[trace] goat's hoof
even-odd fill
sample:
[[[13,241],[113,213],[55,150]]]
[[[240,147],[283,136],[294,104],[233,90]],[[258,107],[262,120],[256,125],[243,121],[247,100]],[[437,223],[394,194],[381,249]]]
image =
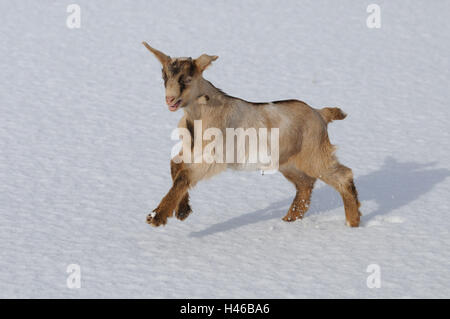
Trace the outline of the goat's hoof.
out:
[[[152,213],[147,216],[147,223],[151,225],[152,226],[157,227],[161,225],[165,225],[167,222],[167,217],[163,217],[162,214],[158,213],[156,208]]]
[[[304,215],[300,214],[293,215],[289,213],[284,217],[282,219],[283,221],[288,222],[293,222],[297,220],[298,219],[302,219]]]
[[[286,216],[282,218],[283,221],[288,222],[293,222],[298,218],[290,216]]]
[[[186,219],[192,212],[192,210],[189,204],[188,205],[181,207],[180,206],[176,212],[175,211],[176,218],[182,221]]]
[[[349,227],[359,227],[360,221],[358,220],[348,221],[347,219],[346,224]]]

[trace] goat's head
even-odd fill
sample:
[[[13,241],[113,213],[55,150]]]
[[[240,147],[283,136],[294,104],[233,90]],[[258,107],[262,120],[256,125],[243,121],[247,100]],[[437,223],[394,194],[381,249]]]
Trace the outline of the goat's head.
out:
[[[175,111],[187,105],[198,97],[199,93],[199,86],[202,79],[202,72],[219,56],[212,56],[205,54],[202,55],[196,59],[188,58],[173,58],[153,48],[145,42],[143,42],[144,46],[155,55],[162,65],[162,76],[164,81],[166,97],[166,102],[170,111]]]

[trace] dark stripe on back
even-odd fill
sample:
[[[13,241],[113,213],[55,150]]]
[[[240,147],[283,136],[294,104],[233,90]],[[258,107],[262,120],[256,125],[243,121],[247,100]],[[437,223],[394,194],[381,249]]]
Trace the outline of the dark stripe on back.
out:
[[[285,100],[280,100],[271,102],[274,104],[285,103],[299,102],[304,103],[304,102],[294,99],[289,99]]]

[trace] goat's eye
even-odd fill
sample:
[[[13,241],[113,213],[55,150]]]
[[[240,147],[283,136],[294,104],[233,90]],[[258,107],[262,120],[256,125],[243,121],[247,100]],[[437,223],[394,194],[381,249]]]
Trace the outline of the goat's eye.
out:
[[[185,77],[183,80],[183,81],[185,84],[189,84],[192,80],[192,77],[188,76],[189,77]]]

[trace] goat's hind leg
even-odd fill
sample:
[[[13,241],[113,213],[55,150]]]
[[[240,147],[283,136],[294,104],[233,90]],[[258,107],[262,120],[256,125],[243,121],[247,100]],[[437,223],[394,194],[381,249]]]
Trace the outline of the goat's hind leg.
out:
[[[354,183],[352,171],[351,169],[337,162],[337,159],[333,166],[332,166],[319,178],[333,187],[341,194],[343,201],[345,210],[346,220],[347,225],[351,227],[358,227],[360,222],[360,218],[361,214],[359,210],[360,204],[358,197],[357,191]]]
[[[311,177],[307,175],[301,171],[292,166],[288,166],[284,167],[280,167],[280,171],[289,181],[293,183],[296,188],[296,195],[285,217],[282,219],[287,222],[291,222],[303,218],[309,208],[312,192],[316,178]]]

